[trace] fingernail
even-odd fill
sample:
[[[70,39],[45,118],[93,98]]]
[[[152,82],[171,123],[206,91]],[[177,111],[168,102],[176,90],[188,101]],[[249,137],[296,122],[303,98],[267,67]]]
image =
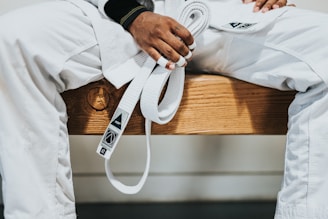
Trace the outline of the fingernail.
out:
[[[255,7],[254,10],[254,12],[259,12],[260,8],[259,7]]]
[[[169,63],[168,66],[169,71],[170,70],[174,70],[175,68],[175,64],[173,63]]]
[[[264,8],[263,7],[262,12],[265,13],[270,10],[268,8]]]

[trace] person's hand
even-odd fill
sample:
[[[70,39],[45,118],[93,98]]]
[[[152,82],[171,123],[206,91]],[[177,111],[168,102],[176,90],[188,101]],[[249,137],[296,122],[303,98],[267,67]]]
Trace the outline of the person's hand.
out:
[[[185,66],[187,62],[191,58],[192,54],[188,46],[194,44],[194,39],[190,32],[183,26],[173,19],[172,18],[151,12],[143,12],[133,21],[129,28],[129,31],[143,51],[144,51],[148,54],[156,61],[161,65],[165,65],[165,67],[171,70],[175,68],[175,63],[181,66]]]
[[[279,8],[283,7],[287,5],[288,6],[296,6],[293,4],[287,4],[287,0],[243,0],[244,3],[248,3],[255,2],[254,11],[254,12],[258,12],[261,11],[265,13],[266,12],[270,10]]]

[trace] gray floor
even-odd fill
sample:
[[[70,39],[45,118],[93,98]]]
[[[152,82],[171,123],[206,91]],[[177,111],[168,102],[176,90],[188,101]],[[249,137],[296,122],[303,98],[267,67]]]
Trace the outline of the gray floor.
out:
[[[202,203],[166,203],[158,204],[160,203],[152,204],[148,203],[138,204],[79,204],[77,206],[78,219],[273,219],[275,208],[275,202],[232,202],[206,203],[200,202]],[[0,206],[0,210],[3,211],[3,206]],[[3,215],[0,219],[3,219]]]
[[[183,203],[143,204],[83,204],[77,205],[78,219],[130,219],[134,218],[139,219],[273,219],[275,208],[275,202],[227,202],[222,203]]]

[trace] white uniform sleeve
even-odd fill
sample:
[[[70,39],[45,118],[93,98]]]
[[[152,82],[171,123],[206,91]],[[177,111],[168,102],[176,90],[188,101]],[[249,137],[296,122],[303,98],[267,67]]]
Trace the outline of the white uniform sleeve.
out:
[[[105,12],[104,9],[104,7],[106,3],[109,0],[86,0],[86,1],[91,3],[92,4],[96,6],[103,16],[108,17]],[[137,0],[139,3],[145,5],[148,9],[153,11],[154,7],[154,4],[152,0]]]
[[[108,0],[86,0],[86,1],[91,3],[92,4],[96,6],[101,13],[102,14],[107,17],[108,17],[105,12],[104,9],[104,7],[106,3]]]

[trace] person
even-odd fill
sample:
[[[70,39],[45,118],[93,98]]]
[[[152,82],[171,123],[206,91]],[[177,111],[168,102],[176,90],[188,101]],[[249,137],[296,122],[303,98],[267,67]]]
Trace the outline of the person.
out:
[[[328,165],[327,135],[328,131],[324,128],[328,119],[327,70],[328,44],[327,14],[309,11],[287,6],[286,0],[232,0],[210,0],[206,1],[216,13],[212,13],[210,27],[196,40],[186,28],[174,19],[157,11],[163,4],[172,5],[172,11],[180,1],[149,1],[138,2],[134,0],[69,0],[65,1],[51,1],[22,8],[2,15],[0,19],[0,26],[2,30],[0,34],[0,100],[1,104],[0,119],[0,169],[2,180],[5,219],[37,218],[58,219],[76,218],[67,128],[67,118],[65,104],[60,95],[63,91],[76,88],[100,79],[107,75],[110,81],[110,71],[142,50],[168,69],[175,69],[177,62],[184,66],[188,63],[187,67],[225,75],[253,83],[281,90],[294,90],[298,92],[290,106],[283,183],[277,199],[275,219],[317,219],[328,218],[328,174],[325,169]],[[255,22],[237,23],[231,22],[236,18],[243,20],[254,15],[264,18]],[[190,46],[197,42],[197,49],[191,51]],[[151,11],[155,3],[155,12]],[[269,19],[267,23],[260,22]],[[189,53],[193,53],[192,60]]]

